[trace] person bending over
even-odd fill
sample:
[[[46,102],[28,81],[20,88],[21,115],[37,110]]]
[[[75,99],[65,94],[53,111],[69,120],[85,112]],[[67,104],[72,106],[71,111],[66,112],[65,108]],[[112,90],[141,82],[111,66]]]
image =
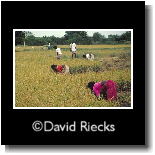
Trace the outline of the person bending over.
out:
[[[118,99],[117,98],[117,86],[116,82],[115,82],[111,80],[106,80],[108,81],[96,82],[96,83],[93,81],[88,83],[87,87],[91,89],[92,93],[94,93],[96,97],[100,100],[103,98],[111,101],[112,100]]]
[[[58,73],[62,73],[66,74],[69,73],[69,66],[65,65],[57,65],[53,64],[52,66],[51,64],[51,68],[54,72]]]

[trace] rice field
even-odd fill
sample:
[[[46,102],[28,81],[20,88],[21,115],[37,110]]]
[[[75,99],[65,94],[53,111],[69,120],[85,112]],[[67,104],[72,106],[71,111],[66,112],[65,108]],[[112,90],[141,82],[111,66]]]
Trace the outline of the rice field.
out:
[[[24,47],[20,46],[16,47],[15,58],[15,102],[16,100],[15,106],[18,107],[122,107],[131,106],[131,85],[131,49],[130,45],[77,45],[77,51],[78,57],[75,59],[71,59],[71,53],[67,45],[58,45],[62,50],[63,55],[61,59],[57,61],[55,50],[46,50],[39,46],[35,47],[29,47],[31,46]],[[93,81],[98,82],[105,80],[115,80],[118,84],[118,100],[111,102],[104,100],[99,101],[91,92],[87,87],[88,82]],[[53,72],[50,68],[51,64],[55,64],[59,65],[64,64],[69,66],[72,74],[57,74]],[[90,61],[82,58],[82,55],[86,53],[91,53],[95,55],[95,61]]]

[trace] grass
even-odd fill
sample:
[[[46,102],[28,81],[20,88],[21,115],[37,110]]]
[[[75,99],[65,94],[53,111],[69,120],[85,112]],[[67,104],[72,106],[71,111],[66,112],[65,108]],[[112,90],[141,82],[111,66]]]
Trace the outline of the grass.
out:
[[[128,45],[78,45],[83,50],[78,50],[78,59],[71,59],[71,53],[68,51],[63,51],[63,55],[61,60],[57,60],[55,57],[55,50],[41,50],[41,47],[21,47],[15,49],[19,52],[16,52],[16,71],[15,75],[16,83],[16,106],[19,107],[106,107],[131,106],[131,76],[130,53],[130,49],[124,49],[124,47],[131,47]],[[108,80],[110,79],[116,81],[118,84],[118,100],[113,102],[105,100],[98,101],[96,97],[91,93],[90,89],[86,88],[87,83],[91,81],[99,81]],[[70,66],[71,74],[64,75],[62,74],[57,74],[50,70],[50,64],[65,64]],[[94,61],[89,61],[82,58],[82,54],[85,52],[85,48],[94,48],[95,59]],[[104,50],[101,48],[110,48]],[[61,46],[61,48],[66,46]]]

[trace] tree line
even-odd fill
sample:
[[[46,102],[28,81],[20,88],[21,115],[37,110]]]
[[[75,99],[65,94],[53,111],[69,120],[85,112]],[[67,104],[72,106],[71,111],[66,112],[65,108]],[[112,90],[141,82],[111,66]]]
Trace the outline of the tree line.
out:
[[[49,43],[52,45],[62,45],[69,44],[74,42],[77,44],[87,45],[96,44],[117,44],[130,43],[131,41],[131,32],[129,31],[127,31],[121,35],[108,35],[108,37],[106,37],[98,32],[93,33],[93,36],[88,36],[86,31],[66,31],[64,36],[62,37],[48,36],[39,37],[35,37],[32,32],[26,31],[16,31],[15,34],[15,44],[18,45],[38,46],[48,45]]]

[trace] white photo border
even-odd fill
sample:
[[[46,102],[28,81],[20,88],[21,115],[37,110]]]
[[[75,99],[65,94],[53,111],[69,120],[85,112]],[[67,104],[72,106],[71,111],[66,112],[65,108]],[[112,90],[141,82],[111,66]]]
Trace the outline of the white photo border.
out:
[[[133,29],[13,29],[13,109],[133,109]],[[131,31],[131,107],[16,107],[15,105],[16,101],[15,94],[15,32],[18,31],[33,31],[31,32],[36,31]]]

